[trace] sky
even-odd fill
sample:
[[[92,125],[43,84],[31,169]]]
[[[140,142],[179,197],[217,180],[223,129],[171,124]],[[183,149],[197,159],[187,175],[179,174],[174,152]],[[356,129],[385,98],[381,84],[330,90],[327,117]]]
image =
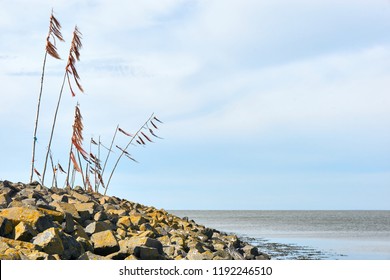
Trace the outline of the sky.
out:
[[[135,133],[153,112],[164,123],[154,132],[164,139],[157,139],[145,146],[131,146],[129,151],[139,163],[123,158],[113,176],[107,194],[163,209],[244,210],[390,210],[390,1],[280,0],[268,1],[246,0],[209,0],[112,1],[72,0],[54,1],[0,0],[0,159],[0,180],[29,182],[33,132],[49,19],[52,8],[56,18],[60,21],[65,42],[56,45],[62,60],[47,59],[37,139],[36,170],[42,172],[54,112],[63,77],[74,26],[80,28],[83,43],[80,60],[76,65],[84,91],[72,97],[68,88],[64,90],[52,145],[53,160],[67,167],[75,105],[79,102],[84,124],[84,146],[88,151],[91,137],[109,146],[117,125],[129,132]],[[111,154],[107,169],[111,170],[120,151],[116,150]],[[123,147],[129,139],[123,134],[118,136],[115,143]],[[59,184],[63,185],[65,175],[59,175]],[[50,174],[45,181],[46,186],[52,183]],[[81,184],[81,177],[77,174],[76,183]],[[102,178],[107,181],[108,171]]]

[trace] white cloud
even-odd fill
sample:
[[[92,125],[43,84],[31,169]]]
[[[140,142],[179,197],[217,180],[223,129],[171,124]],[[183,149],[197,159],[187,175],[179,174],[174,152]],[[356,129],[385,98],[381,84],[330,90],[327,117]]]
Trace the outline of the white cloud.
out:
[[[211,89],[206,86],[200,90],[204,101],[204,105],[217,98],[219,102],[211,113],[200,115],[198,119],[179,121],[183,127],[199,128],[193,133],[200,136],[202,130],[207,131],[207,135],[230,135],[232,131],[256,134],[266,129],[279,126],[291,126],[309,131],[325,129],[330,130],[339,128],[346,125],[356,129],[373,124],[384,125],[390,121],[388,110],[390,103],[390,97],[386,89],[390,86],[390,71],[387,62],[390,58],[390,50],[388,46],[383,46],[346,54],[342,53],[324,56],[299,62],[258,70],[237,72],[235,75],[226,77]],[[207,96],[211,91],[213,96]]]

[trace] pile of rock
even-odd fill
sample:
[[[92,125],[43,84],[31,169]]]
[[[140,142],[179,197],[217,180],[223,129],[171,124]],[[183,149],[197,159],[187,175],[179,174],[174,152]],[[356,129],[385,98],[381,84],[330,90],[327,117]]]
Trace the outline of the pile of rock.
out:
[[[90,260],[94,259],[133,260],[152,260],[184,259],[195,260],[270,259],[267,255],[259,252],[257,248],[239,240],[236,235],[228,235],[195,223],[187,218],[182,219],[167,212],[115,197],[105,196],[99,193],[87,192],[81,187],[58,189],[60,188],[47,188],[36,182],[31,184],[15,183],[0,180],[0,259],[73,259]]]

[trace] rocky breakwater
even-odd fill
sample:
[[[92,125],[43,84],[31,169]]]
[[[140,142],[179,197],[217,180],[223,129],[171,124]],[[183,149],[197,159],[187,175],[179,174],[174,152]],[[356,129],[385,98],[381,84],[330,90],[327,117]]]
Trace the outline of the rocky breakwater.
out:
[[[186,218],[180,218],[167,212],[115,197],[105,196],[99,193],[87,192],[80,187],[70,188],[47,188],[35,182],[30,184],[14,183],[7,181],[0,181],[0,259],[28,259],[37,260],[44,259],[53,260],[68,259],[91,260],[103,259],[122,260],[178,260],[182,259],[195,260],[260,260],[269,259],[268,255],[259,252],[257,248],[240,240],[234,235],[228,235],[198,224]]]

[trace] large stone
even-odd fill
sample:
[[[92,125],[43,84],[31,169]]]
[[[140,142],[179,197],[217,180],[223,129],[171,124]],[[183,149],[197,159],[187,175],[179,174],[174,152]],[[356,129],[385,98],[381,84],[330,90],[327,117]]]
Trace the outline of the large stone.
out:
[[[33,244],[37,245],[41,247],[43,251],[49,254],[55,254],[62,255],[64,252],[64,248],[59,232],[57,228],[50,228],[37,235],[34,239]]]
[[[226,235],[228,236],[224,236],[224,240],[225,240],[235,248],[237,248],[239,245],[239,240],[237,236],[235,235]]]
[[[8,208],[19,207],[25,207],[25,206],[22,202],[17,200],[13,200],[10,204],[9,202]]]
[[[82,212],[86,211],[87,212],[91,215],[93,215],[95,211],[96,205],[94,202],[78,202],[73,204],[78,212]]]
[[[68,213],[73,216],[73,218],[81,222],[81,218],[77,210],[73,204],[71,204],[63,202],[55,202],[51,204],[56,207],[56,210],[64,213]]]
[[[78,243],[82,246],[85,252],[89,251],[92,252],[94,251],[94,248],[92,244],[89,239],[81,238],[82,237],[77,237],[76,239]]]
[[[74,229],[73,236],[78,237],[80,237],[88,240],[89,238],[88,234],[86,233],[84,228],[80,225],[76,224],[74,227]]]
[[[134,251],[135,247],[140,246],[142,246],[154,248],[158,251],[159,254],[163,254],[163,247],[160,241],[152,238],[146,237],[141,237],[135,236],[125,240],[123,240],[119,241],[119,244],[121,251],[126,251],[130,253],[131,255]]]
[[[247,245],[240,249],[244,252],[244,256],[246,260],[255,259],[253,258],[259,255],[258,248],[251,245]]]
[[[87,203],[75,203],[74,205],[80,216],[83,220],[90,220],[94,212],[94,204],[93,202],[89,202]]]
[[[186,254],[187,259],[192,260],[212,260],[214,256],[210,251],[199,251],[199,250],[195,248],[191,248],[187,254],[187,256]]]
[[[99,255],[95,254],[89,251],[86,252],[79,257],[78,260],[106,260],[109,258]]]
[[[35,206],[36,206],[36,199],[34,198],[25,198],[27,199],[23,199],[22,202],[24,205]]]
[[[2,217],[0,217],[0,236],[6,237],[10,237],[13,231],[13,225],[11,221],[6,218]]]
[[[116,252],[115,252],[106,256],[107,259],[116,260],[125,260],[129,255],[129,253],[120,251]]]
[[[254,258],[257,260],[270,260],[271,258],[268,254],[262,253],[259,254],[259,255]]]
[[[10,248],[4,251],[5,252],[0,252],[0,260],[22,260],[21,255],[19,250],[12,248]]]
[[[230,244],[225,250],[231,255],[234,260],[244,260],[245,258]]]
[[[36,209],[46,215],[50,216],[51,217],[53,221],[58,221],[56,222],[62,223],[64,219],[64,213],[59,211],[51,210],[46,208],[40,207],[39,207]]]
[[[120,217],[117,222],[117,227],[124,228],[122,229],[127,229],[131,227],[134,224],[132,224],[130,216],[122,216],[124,217]]]
[[[9,194],[7,193],[3,193],[1,194],[0,195],[0,208],[7,208],[9,203],[12,201],[12,200]]]
[[[68,195],[60,194],[62,195],[56,194],[52,194],[51,197],[54,201],[68,203]]]
[[[161,245],[168,246],[166,245],[171,245],[171,241],[168,235],[163,235],[165,236],[162,236],[156,239],[158,240],[163,244]]]
[[[137,225],[138,226],[142,224],[147,222],[147,220],[140,214],[132,214],[134,215],[130,215],[130,219],[133,225]]]
[[[163,256],[159,254],[158,250],[155,248],[143,246],[138,246],[134,248],[134,255],[138,258],[142,260],[159,260],[163,259]]]
[[[73,233],[74,229],[75,223],[73,219],[73,215],[72,217],[70,213],[65,213],[65,219],[61,225],[63,231],[69,234]]]
[[[29,224],[40,232],[45,230],[54,225],[50,217],[44,215],[44,214],[37,210],[24,207],[13,207],[11,208],[4,209],[0,211],[0,216],[11,220],[14,225],[16,225],[20,222],[24,222]]]
[[[119,250],[119,247],[118,242],[115,236],[111,230],[106,230],[99,232],[95,233],[91,236],[91,240],[94,246],[94,253],[105,256],[115,252]]]
[[[2,237],[0,237],[0,244],[4,244],[0,246],[0,247],[5,245],[9,247],[10,248],[20,249],[22,248],[32,250],[37,250],[41,248],[35,244],[28,242],[20,241],[8,238]]]
[[[39,233],[35,230],[33,228],[31,225],[24,222],[20,222],[15,228],[15,240],[25,241],[29,242],[34,237]]]
[[[83,245],[77,241],[74,237],[63,232],[60,232],[59,235],[61,239],[64,248],[63,259],[78,259],[82,253],[83,255],[84,251],[85,253]]]
[[[103,211],[100,211],[96,213],[93,218],[94,218],[95,221],[103,221],[108,219],[108,218],[107,214]]]
[[[105,222],[98,221],[98,222],[95,221],[91,223],[85,228],[85,232],[88,234],[92,235],[92,234],[108,230],[112,230],[111,225]]]
[[[2,181],[4,182],[0,183],[0,189],[2,194],[8,194],[11,198],[15,195],[20,191],[19,188],[16,187],[12,185],[12,183],[8,181]]]
[[[214,257],[213,260],[230,260],[234,259],[232,257],[227,251],[223,250],[219,250],[214,253]]]
[[[83,202],[87,202],[91,201],[91,200],[90,196],[83,194],[81,194],[75,191],[73,191],[72,190],[71,195],[79,201]]]
[[[171,245],[166,245],[168,246],[164,246],[163,249],[164,253],[169,256],[174,256],[175,254],[176,249],[175,246]]]
[[[27,250],[23,251],[24,250],[20,251],[25,255],[27,259],[32,260],[48,260],[50,258],[49,254],[35,250],[31,251]]]

